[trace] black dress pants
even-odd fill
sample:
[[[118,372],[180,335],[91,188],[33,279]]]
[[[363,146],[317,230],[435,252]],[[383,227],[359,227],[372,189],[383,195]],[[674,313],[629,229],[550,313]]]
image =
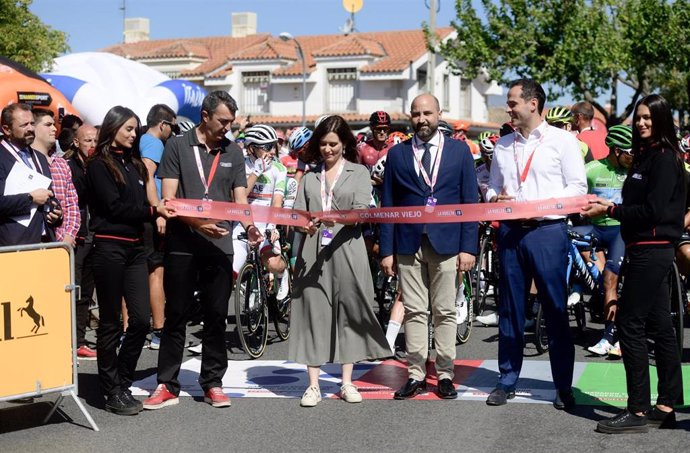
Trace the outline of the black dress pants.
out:
[[[102,240],[96,238],[94,242],[93,255],[93,269],[99,306],[100,322],[97,332],[97,359],[100,383],[105,395],[109,396],[129,388],[133,380],[137,363],[149,331],[150,319],[148,272],[145,252],[141,242],[136,243]],[[127,332],[118,355],[117,348],[121,332],[121,303],[124,296],[129,316]]]
[[[201,290],[201,303],[203,316],[202,359],[199,381],[200,386],[205,392],[214,387],[221,387],[223,377],[227,369],[227,353],[225,342],[226,319],[228,312],[228,303],[232,286],[232,255],[187,255],[166,254],[164,262],[164,287],[166,296],[165,315],[165,322],[161,337],[158,366],[158,384],[165,384],[171,393],[179,395],[180,390],[179,375],[185,344],[186,326],[194,301],[193,294],[196,289]]]
[[[93,300],[94,282],[92,257],[91,253],[93,246],[93,238],[90,237],[85,240],[77,240],[75,252],[75,284],[80,286],[80,297],[76,302],[76,338],[77,348],[86,345],[85,332],[90,320],[89,308]]]
[[[658,377],[658,393],[657,404],[672,406],[680,402],[682,395],[682,380],[680,359],[670,315],[670,295],[669,276],[674,258],[674,248],[670,246],[666,247],[634,246],[627,249],[623,291],[616,316],[616,324],[618,329],[626,374],[628,397],[628,409],[632,412],[647,411],[650,407],[650,387],[647,337],[654,341],[654,352]]]

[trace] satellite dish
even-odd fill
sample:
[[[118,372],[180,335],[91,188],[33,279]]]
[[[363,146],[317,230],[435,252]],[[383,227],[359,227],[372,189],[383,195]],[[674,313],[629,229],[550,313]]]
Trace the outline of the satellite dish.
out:
[[[342,3],[345,10],[349,13],[353,14],[357,12],[362,8],[363,4],[363,0],[343,0]]]

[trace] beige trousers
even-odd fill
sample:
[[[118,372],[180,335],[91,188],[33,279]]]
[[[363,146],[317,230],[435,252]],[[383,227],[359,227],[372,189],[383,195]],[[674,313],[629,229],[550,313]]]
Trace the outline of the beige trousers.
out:
[[[452,380],[454,375],[454,361],[456,354],[456,310],[455,305],[457,273],[457,255],[440,255],[435,252],[426,235],[424,234],[420,248],[415,255],[397,255],[398,271],[402,292],[402,299],[405,310],[404,325],[409,377],[416,380],[423,380],[426,374],[426,362],[428,355],[428,309],[431,305],[435,346],[437,352],[436,367],[438,379],[448,378]]]

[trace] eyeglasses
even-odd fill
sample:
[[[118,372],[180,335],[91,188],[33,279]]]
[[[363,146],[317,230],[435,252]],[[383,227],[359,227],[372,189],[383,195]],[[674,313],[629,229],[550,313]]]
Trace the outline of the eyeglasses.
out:
[[[261,149],[265,151],[269,151],[273,149],[275,145],[275,143],[271,143],[261,144],[252,143],[251,146],[257,148]]]

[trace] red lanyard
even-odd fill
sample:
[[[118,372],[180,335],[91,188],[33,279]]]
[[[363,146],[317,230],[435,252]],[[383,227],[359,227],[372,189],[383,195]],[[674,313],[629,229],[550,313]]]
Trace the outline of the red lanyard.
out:
[[[208,192],[215,175],[219,161],[220,156],[221,152],[218,150],[215,157],[210,170],[209,175],[208,181],[206,180],[200,156],[200,147],[194,146],[195,153],[194,153],[197,166],[200,178],[205,190],[204,199],[208,199]]]
[[[543,133],[539,141],[530,155],[524,167],[522,172],[520,172],[515,143],[517,140],[517,132],[513,132],[515,134],[513,143],[514,159],[516,167],[518,173],[519,183],[520,187],[525,182],[531,166],[532,160],[536,151],[545,139],[546,132]],[[527,144],[525,143],[525,149]]]
[[[321,195],[322,207],[323,211],[330,211],[332,203],[333,195],[333,191],[336,184],[342,173],[343,169],[345,165],[344,158],[341,158],[340,166],[333,181],[330,185],[328,194],[326,194],[326,176],[325,163],[322,170],[321,175]]]
[[[435,185],[437,180],[444,143],[444,136],[439,132],[440,137],[439,140],[438,151],[431,170],[432,174],[431,180],[429,177],[421,161],[417,156],[419,149],[414,140],[412,144],[413,150],[413,155],[417,163],[422,174],[423,179],[430,188],[433,195]]]

